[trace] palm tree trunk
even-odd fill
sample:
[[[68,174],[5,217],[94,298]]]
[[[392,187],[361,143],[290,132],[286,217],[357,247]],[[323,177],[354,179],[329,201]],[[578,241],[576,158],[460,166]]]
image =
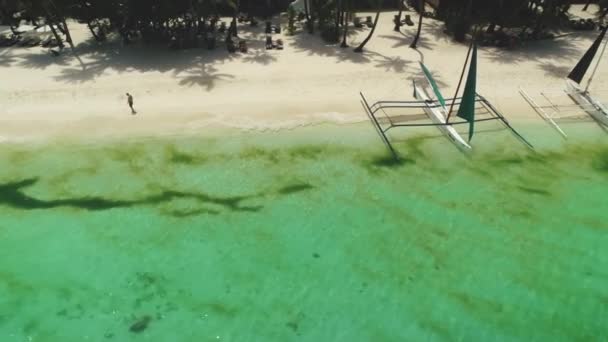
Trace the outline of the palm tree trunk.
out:
[[[90,20],[87,20],[87,26],[93,36],[96,41],[101,41],[101,39],[94,30],[94,28]]]
[[[17,29],[19,25],[20,24],[16,23],[11,13],[7,10],[0,8],[0,18],[2,18],[5,20],[11,31],[14,35],[17,35]]]
[[[421,29],[423,20],[424,6],[424,0],[419,0],[419,21],[416,35],[413,42],[411,43],[410,48],[416,49],[417,48],[417,44],[421,33]]]
[[[369,34],[365,39],[358,47],[354,49],[354,52],[358,52],[359,53],[363,52],[363,48],[368,42],[371,38],[374,32],[378,22],[380,14],[380,9],[379,7],[375,17],[374,23],[371,29]],[[380,0],[378,4],[381,4]]]
[[[340,21],[342,10],[342,0],[337,0],[336,9],[335,28],[336,32],[339,32]]]
[[[51,30],[51,31],[58,43],[58,46],[61,48],[59,49],[63,49],[64,45],[62,38],[59,35],[53,25],[52,22],[48,22],[48,25]]]
[[[240,1],[238,0],[237,0],[235,6],[234,13],[231,25],[231,33],[233,37],[237,37],[238,36],[237,27],[237,19],[240,5]]]
[[[266,0],[266,19],[270,20],[272,15],[272,9],[271,2],[270,0]]]
[[[395,21],[395,24],[394,31],[399,32],[400,30],[401,24],[401,20],[403,9],[403,0],[398,0],[398,7],[399,11]]]
[[[63,26],[66,37],[66,40],[70,46],[73,51],[74,47],[74,46],[68,26],[65,20],[66,19],[62,17],[62,26]]]
[[[585,5],[582,10],[582,11],[586,11],[587,10],[589,5],[590,5],[591,1],[592,0],[587,0],[586,4]]]
[[[340,44],[341,48],[345,48],[349,47],[346,40],[347,40],[348,28],[348,16],[347,14],[350,8],[349,7],[350,3],[349,5],[350,0],[342,0],[346,3],[344,4],[343,23],[343,37],[341,45]]]
[[[101,41],[100,37],[97,34],[94,30],[94,28],[92,22],[93,20],[91,14],[91,10],[86,1],[84,0],[80,0],[81,7],[86,11],[86,16],[87,26],[96,41]]]
[[[310,15],[309,0],[304,0],[305,13],[306,19],[306,24],[308,31],[309,34],[313,34],[314,32],[314,26]]]

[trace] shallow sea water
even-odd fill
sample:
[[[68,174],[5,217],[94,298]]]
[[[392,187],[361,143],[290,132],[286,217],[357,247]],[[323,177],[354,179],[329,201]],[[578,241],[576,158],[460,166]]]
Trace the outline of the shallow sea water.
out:
[[[84,144],[72,141],[16,145],[4,144],[0,152],[0,341],[419,341],[606,341],[608,335],[608,136],[588,137],[583,126],[576,127],[581,137],[564,144],[549,131],[533,142],[542,146],[536,151],[527,150],[503,130],[474,137],[481,148],[467,158],[433,131],[406,138],[394,137],[403,159],[393,163],[370,127],[354,125],[339,129],[320,127],[277,133],[120,140]]]

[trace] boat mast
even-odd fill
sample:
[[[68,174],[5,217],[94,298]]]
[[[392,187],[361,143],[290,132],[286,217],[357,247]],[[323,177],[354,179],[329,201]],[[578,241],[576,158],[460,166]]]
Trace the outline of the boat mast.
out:
[[[584,92],[587,93],[593,79],[596,73],[600,63],[601,59],[605,52],[608,41],[604,41],[604,44],[601,52],[597,62],[591,75],[589,79],[586,87]]]
[[[460,88],[463,80],[470,56],[473,46],[473,41],[472,41],[469,47],[469,48],[465,61],[456,91],[455,96],[454,94],[453,100],[451,104],[450,109],[447,115],[446,122],[447,123],[449,123],[449,120],[452,113],[458,94]]]

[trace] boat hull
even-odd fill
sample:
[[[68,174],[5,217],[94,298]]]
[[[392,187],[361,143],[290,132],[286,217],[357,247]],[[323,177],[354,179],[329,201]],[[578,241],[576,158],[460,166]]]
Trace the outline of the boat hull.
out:
[[[589,94],[579,87],[579,85],[572,81],[568,79],[566,81],[566,91],[569,96],[578,104],[591,116],[597,121],[605,126],[608,126],[608,109],[602,104],[598,101],[592,98]]]
[[[435,106],[439,104],[432,100],[425,90],[417,85],[414,85],[414,91],[416,99],[430,105],[423,108],[424,110],[433,123],[441,125],[436,126],[445,136],[461,150],[465,152],[470,152],[472,148],[454,127],[450,125],[445,125],[446,121],[446,113],[442,106]]]

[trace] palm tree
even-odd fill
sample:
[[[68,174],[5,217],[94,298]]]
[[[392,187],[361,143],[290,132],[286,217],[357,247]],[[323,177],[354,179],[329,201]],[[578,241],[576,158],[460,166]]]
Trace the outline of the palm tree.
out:
[[[236,1],[231,0],[226,2],[234,9],[233,16],[228,35],[228,37],[236,37],[238,36],[237,27],[237,18],[239,10],[240,4],[240,0],[236,0]]]
[[[410,48],[416,49],[417,48],[417,44],[421,33],[421,29],[423,20],[424,6],[424,0],[419,0],[418,3],[418,9],[419,19],[417,31],[416,35],[413,42],[411,43]]]
[[[382,2],[383,1],[379,0],[377,2],[377,10],[373,24],[373,25],[368,35],[364,40],[358,47],[354,49],[354,52],[358,52],[359,53],[363,52],[363,48],[368,42],[371,38],[376,28],[379,19]]]

